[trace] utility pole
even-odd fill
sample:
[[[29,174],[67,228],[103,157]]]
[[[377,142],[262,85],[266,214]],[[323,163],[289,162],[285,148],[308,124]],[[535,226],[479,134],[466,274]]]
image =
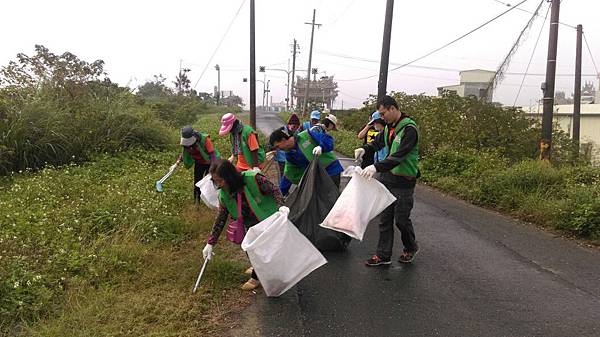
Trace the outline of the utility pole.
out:
[[[313,14],[312,23],[306,23],[305,21],[305,24],[309,24],[312,26],[311,31],[311,39],[309,53],[309,58],[307,74],[307,79],[306,90],[304,100],[303,112],[307,114],[308,104],[308,99],[310,87],[311,64],[312,60],[312,55],[314,36],[314,31],[315,25],[317,26],[321,26],[321,24],[316,24],[315,21],[316,13],[316,9],[313,9]]]
[[[393,16],[394,0],[387,0],[385,18],[383,39],[381,57],[380,66],[380,70],[378,84],[378,99],[386,95],[387,89],[387,80],[389,61],[390,45]]]
[[[256,129],[256,79],[255,56],[255,0],[250,0],[250,123],[253,128]]]
[[[580,121],[581,99],[581,88],[582,54],[582,26],[580,23],[577,27],[576,52],[575,71],[574,105],[573,114],[573,129],[572,138],[575,144],[576,148],[576,152],[577,156],[579,155],[580,137]]]
[[[269,88],[270,80],[267,80],[266,84],[266,88],[265,93],[266,97],[267,111],[270,109],[268,109],[269,107],[269,96],[270,90]]]
[[[560,0],[551,0],[551,15],[549,41],[548,50],[546,76],[546,80],[544,90],[542,123],[542,139],[540,143],[540,159],[549,161],[552,148],[552,126],[554,99],[555,82],[557,46],[559,22]]]
[[[290,63],[289,65],[289,60],[288,58],[287,75],[287,89],[286,106],[286,111],[289,111],[290,95],[290,73],[289,69]]]
[[[216,71],[217,69],[218,77],[217,89],[216,102],[217,107],[220,103],[220,98],[221,94],[220,87],[220,68],[218,64],[216,64],[215,67]]]
[[[297,47],[297,43],[296,39],[294,39],[293,44],[293,53],[292,70],[291,89],[291,99],[290,106],[293,110],[294,105],[293,103],[293,99],[294,91],[293,91],[295,79],[295,69],[296,61]]]

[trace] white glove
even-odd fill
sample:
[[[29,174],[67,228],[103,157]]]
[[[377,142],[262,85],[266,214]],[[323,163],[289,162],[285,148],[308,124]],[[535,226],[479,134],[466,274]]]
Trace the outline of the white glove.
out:
[[[176,163],[171,166],[170,166],[169,170],[172,171],[174,171],[177,167],[179,163],[180,162],[176,162]]]
[[[251,170],[256,173],[261,173],[261,169],[259,167],[255,167]]]
[[[317,146],[313,149],[312,154],[315,155],[321,155],[322,153],[322,148],[319,146]]]
[[[234,159],[235,159],[234,155],[232,155],[228,158],[228,162],[229,161],[233,163]]]
[[[359,148],[354,150],[354,156],[355,160],[359,160],[360,159],[364,156],[365,152],[365,149],[361,148]]]
[[[368,165],[360,174],[361,176],[369,180],[373,178],[374,174],[377,172],[375,166],[373,165]]]
[[[213,245],[209,244],[207,244],[204,248],[202,252],[203,253],[203,257],[206,261],[206,259],[210,260],[213,254]]]

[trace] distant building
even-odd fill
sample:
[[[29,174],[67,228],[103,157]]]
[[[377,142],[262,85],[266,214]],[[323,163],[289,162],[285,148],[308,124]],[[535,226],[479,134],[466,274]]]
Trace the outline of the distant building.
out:
[[[310,89],[310,94],[308,98],[308,107],[319,107],[323,109],[327,108],[331,109],[335,100],[338,95],[338,84],[334,80],[333,76],[322,76],[318,80],[315,78],[311,80]],[[297,76],[296,82],[293,89],[293,96],[297,106],[300,107],[304,104],[304,100],[306,95],[306,78]]]
[[[476,69],[471,70],[467,70],[459,72],[460,79],[460,83],[456,85],[438,87],[438,95],[440,96],[445,92],[453,92],[462,97],[474,96],[480,99],[484,99],[488,102],[492,102],[492,90],[488,91],[489,84],[493,79],[495,72],[486,70]]]
[[[600,104],[581,104],[580,123],[580,138],[581,150],[595,166],[600,166]],[[558,126],[572,137],[573,123],[573,105],[555,105],[553,115],[554,121],[558,122]],[[541,120],[543,110],[541,106],[530,107],[526,115]]]

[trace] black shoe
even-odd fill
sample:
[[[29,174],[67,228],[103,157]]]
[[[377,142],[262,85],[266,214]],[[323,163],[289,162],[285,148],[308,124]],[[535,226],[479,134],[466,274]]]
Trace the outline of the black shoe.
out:
[[[401,256],[400,256],[398,261],[402,263],[411,263],[414,261],[415,257],[419,251],[419,248],[418,248],[414,251],[404,251]]]
[[[366,261],[365,262],[366,266],[371,266],[390,265],[391,263],[391,259],[387,259],[387,260],[382,259],[377,255],[375,255]]]

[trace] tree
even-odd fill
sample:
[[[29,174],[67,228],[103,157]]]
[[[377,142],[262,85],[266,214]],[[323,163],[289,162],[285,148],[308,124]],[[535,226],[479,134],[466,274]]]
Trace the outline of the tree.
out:
[[[573,98],[567,98],[565,92],[563,91],[556,91],[555,93],[554,104],[558,105],[573,104]]]
[[[190,69],[185,68],[180,70],[179,74],[176,77],[176,81],[174,81],[176,93],[179,95],[188,95],[188,96],[192,94],[191,86],[191,82],[187,75],[188,72],[190,72]]]
[[[165,85],[166,78],[161,74],[158,75],[154,75],[154,80],[149,81],[138,87],[137,95],[147,99],[150,98],[164,98],[173,95],[173,90]]]

